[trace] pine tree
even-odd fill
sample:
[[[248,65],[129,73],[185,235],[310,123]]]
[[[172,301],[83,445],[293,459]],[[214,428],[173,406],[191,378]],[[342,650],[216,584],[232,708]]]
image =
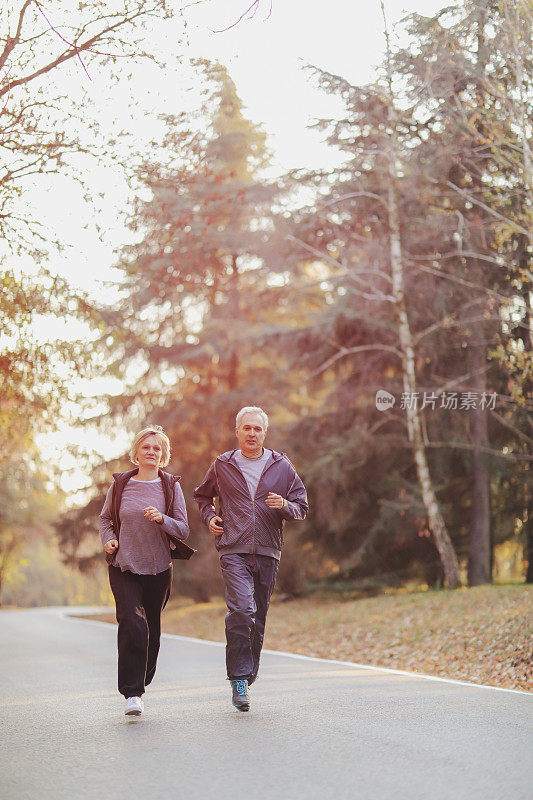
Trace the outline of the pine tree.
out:
[[[160,149],[160,161],[145,161],[139,171],[140,190],[130,224],[139,242],[124,249],[118,265],[123,301],[114,308],[102,308],[106,339],[113,336],[111,369],[124,378],[127,388],[118,396],[108,398],[109,412],[129,427],[138,429],[143,421],[162,424],[173,444],[174,454],[170,468],[183,475],[182,486],[188,499],[215,455],[234,446],[235,413],[244,405],[263,405],[273,412],[281,401],[277,390],[279,365],[263,350],[264,332],[275,316],[275,287],[271,291],[262,267],[262,254],[268,234],[268,213],[278,188],[259,178],[268,158],[264,133],[245,118],[234,84],[224,66],[199,61],[198,67],[206,77],[207,98],[195,116],[170,114],[165,117],[167,131]],[[206,544],[192,566],[193,573],[203,574],[204,586],[195,590],[197,597],[209,589],[205,574],[213,581],[215,572],[206,570],[203,561],[210,558],[212,543]],[[84,542],[74,531],[93,509],[88,507],[70,516],[67,536],[76,541],[73,558]],[[208,537],[192,504],[189,515],[195,535]]]
[[[525,9],[521,21],[507,0],[490,8],[483,2],[468,0],[456,8],[427,19],[414,14],[409,24],[414,46],[398,56],[397,65],[407,80],[412,97],[417,99],[427,134],[424,144],[425,180],[434,180],[436,190],[435,203],[441,206],[443,214],[455,220],[456,231],[435,262],[445,280],[456,284],[447,306],[462,336],[468,358],[465,375],[472,390],[480,396],[488,392],[489,381],[499,383],[503,394],[501,370],[493,354],[502,338],[523,339],[528,326],[511,311],[517,304],[516,292],[523,292],[525,273],[519,267],[515,252],[504,240],[523,236],[531,223],[529,177],[529,144],[523,137],[523,101],[528,89],[523,71],[510,69],[509,15],[524,28],[530,27]],[[471,417],[470,436],[472,444],[472,495],[468,577],[471,585],[491,581],[491,517],[489,483],[489,410],[478,405]],[[515,414],[510,404],[491,415],[494,420],[503,413],[507,427]],[[524,44],[515,44],[523,56]],[[440,175],[435,176],[435,164],[440,166]],[[501,431],[491,434],[501,439]]]

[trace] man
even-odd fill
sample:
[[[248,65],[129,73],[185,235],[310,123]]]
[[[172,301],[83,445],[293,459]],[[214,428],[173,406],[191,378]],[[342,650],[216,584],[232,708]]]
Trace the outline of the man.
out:
[[[289,519],[304,519],[309,509],[305,487],[288,458],[283,454],[263,447],[268,425],[268,416],[259,407],[243,407],[236,416],[236,432],[239,448],[219,455],[211,465],[203,481],[193,492],[203,520],[213,535],[219,552],[228,610],[225,620],[227,676],[231,683],[233,704],[239,711],[249,711],[248,689],[257,676],[267,613],[278,570],[282,547],[284,520]],[[219,497],[219,514],[215,512],[214,497]]]

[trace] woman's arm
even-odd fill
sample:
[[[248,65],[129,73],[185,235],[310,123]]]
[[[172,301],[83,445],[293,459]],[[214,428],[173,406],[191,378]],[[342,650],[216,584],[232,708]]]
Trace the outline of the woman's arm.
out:
[[[174,500],[172,510],[172,517],[162,513],[162,518],[161,526],[165,532],[172,536],[176,537],[183,540],[189,537],[189,529],[185,501],[182,489],[178,482],[175,486]]]
[[[99,529],[101,541],[103,546],[112,539],[117,539],[117,537],[113,527],[111,510],[112,512],[112,504],[113,482],[108,490],[104,504],[99,517]]]

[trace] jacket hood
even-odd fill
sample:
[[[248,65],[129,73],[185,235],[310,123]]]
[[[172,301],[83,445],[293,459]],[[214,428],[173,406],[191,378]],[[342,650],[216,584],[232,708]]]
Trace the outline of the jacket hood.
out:
[[[139,473],[137,467],[133,469],[125,472],[121,472],[113,473],[113,478],[116,482],[117,479],[127,477],[128,479]],[[179,482],[182,476],[175,476],[159,468],[158,473],[159,477],[164,478],[164,477],[174,483]]]
[[[218,456],[216,460],[225,462],[229,461],[234,454],[240,449],[236,448],[226,452]],[[272,454],[273,461],[278,461],[286,456],[285,454],[277,451],[271,450]],[[266,449],[271,449],[269,448],[263,448]]]

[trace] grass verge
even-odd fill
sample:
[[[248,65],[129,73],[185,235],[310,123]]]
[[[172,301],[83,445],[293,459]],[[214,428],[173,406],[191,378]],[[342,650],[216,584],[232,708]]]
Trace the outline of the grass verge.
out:
[[[401,593],[348,601],[316,596],[285,602],[274,599],[269,612],[264,646],[270,649],[399,669],[496,686],[532,691],[533,687],[532,632],[533,587],[528,585],[514,586],[488,586],[448,591],[431,591],[408,594]],[[189,605],[182,599],[169,604],[164,613],[163,627],[166,632],[224,642],[225,604],[220,600],[205,604]],[[104,616],[99,618],[114,622],[114,617]]]

